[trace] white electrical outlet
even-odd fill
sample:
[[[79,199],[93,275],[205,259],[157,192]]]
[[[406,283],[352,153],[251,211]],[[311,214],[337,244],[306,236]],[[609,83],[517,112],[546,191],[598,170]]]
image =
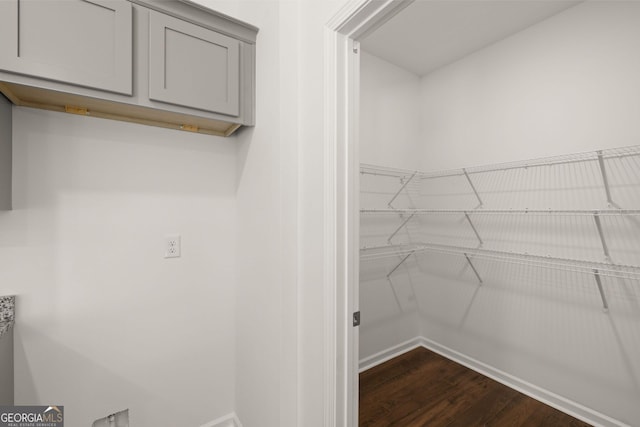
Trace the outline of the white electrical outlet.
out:
[[[181,257],[181,237],[178,235],[174,235],[165,237],[165,258]]]

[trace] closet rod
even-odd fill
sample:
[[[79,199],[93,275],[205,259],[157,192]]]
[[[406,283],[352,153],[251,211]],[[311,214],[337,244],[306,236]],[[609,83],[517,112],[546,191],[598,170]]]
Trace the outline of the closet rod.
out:
[[[542,209],[468,209],[464,210],[458,209],[361,209],[360,214],[409,214],[413,215],[418,214],[452,214],[469,215],[488,214],[492,215],[497,214],[501,214],[548,215],[568,215],[572,216],[581,215],[591,216],[595,215],[604,216],[625,216],[640,215],[640,209],[598,209],[594,210],[582,209],[578,210],[562,209],[550,209],[546,210]]]
[[[493,250],[433,244],[410,244],[408,245],[396,245],[369,247],[362,248],[360,257],[361,261],[372,261],[394,256],[401,256],[410,253],[433,252],[477,258],[502,261],[514,264],[527,265],[588,274],[592,274],[595,269],[600,276],[612,277],[635,280],[640,280],[640,267],[627,265],[542,256]]]
[[[594,162],[598,163],[608,159],[619,159],[636,156],[640,156],[640,145],[635,146],[567,155],[550,157],[521,161],[492,164],[461,169],[445,170],[428,173],[419,171],[385,167],[369,164],[361,164],[360,173],[365,174],[402,178],[415,174],[420,179],[427,179],[451,177],[515,169],[547,166],[562,165],[575,163]]]

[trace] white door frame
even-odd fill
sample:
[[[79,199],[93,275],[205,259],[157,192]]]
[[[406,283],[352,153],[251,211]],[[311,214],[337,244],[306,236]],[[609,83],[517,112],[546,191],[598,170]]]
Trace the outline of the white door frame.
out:
[[[359,310],[358,292],[359,256],[359,160],[358,153],[359,105],[359,40],[378,27],[410,4],[414,0],[353,0],[337,13],[325,27],[325,135],[324,166],[325,226],[324,305],[325,309],[324,358],[324,427],[358,427],[358,328],[352,327],[352,314]]]

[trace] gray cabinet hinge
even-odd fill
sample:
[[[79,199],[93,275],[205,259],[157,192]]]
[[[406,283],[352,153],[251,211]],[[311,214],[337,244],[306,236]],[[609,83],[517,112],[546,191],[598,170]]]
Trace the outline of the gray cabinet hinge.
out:
[[[356,327],[360,325],[360,311],[358,311],[353,313],[353,326]]]

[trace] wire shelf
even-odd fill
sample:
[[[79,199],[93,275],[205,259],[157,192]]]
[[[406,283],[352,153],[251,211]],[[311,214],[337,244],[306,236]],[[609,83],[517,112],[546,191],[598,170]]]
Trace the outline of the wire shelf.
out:
[[[560,270],[591,274],[595,273],[601,276],[636,280],[640,280],[640,268],[635,266],[600,262],[595,262],[573,259],[542,256],[477,248],[452,246],[426,243],[414,243],[416,244],[375,246],[360,248],[360,260],[365,262],[374,261],[390,257],[402,257],[416,253],[429,252],[435,252],[471,258],[475,260],[477,258],[495,260],[514,264],[529,265]]]
[[[422,179],[426,179],[441,178],[459,176],[465,176],[465,174],[476,174],[524,168],[525,169],[538,167],[570,164],[574,163],[595,162],[612,159],[619,159],[630,157],[640,156],[640,145],[603,150],[556,156],[534,159],[475,166],[458,169],[453,169],[429,172],[388,167],[370,164],[361,164],[359,173],[364,174],[397,178],[406,179],[413,176]]]
[[[516,264],[544,270],[553,270],[588,275],[596,285],[604,309],[608,311],[608,303],[603,283],[603,277],[640,281],[640,145],[627,147],[456,169],[428,172],[362,164],[360,169],[361,239],[360,262],[372,264],[386,258],[385,271],[387,279],[415,254],[437,253],[462,259],[481,285],[487,277],[487,265],[493,263]],[[438,270],[439,265],[433,265],[429,270]],[[489,275],[490,280],[497,280],[496,276]]]
[[[361,209],[360,214],[383,215],[396,215],[400,214],[409,215],[445,215],[449,214],[498,215],[515,215],[519,214],[528,215],[566,215],[570,216],[583,215],[594,216],[592,215],[605,216],[635,216],[640,215],[640,209],[578,209],[574,210],[566,209],[468,209],[371,209]]]

